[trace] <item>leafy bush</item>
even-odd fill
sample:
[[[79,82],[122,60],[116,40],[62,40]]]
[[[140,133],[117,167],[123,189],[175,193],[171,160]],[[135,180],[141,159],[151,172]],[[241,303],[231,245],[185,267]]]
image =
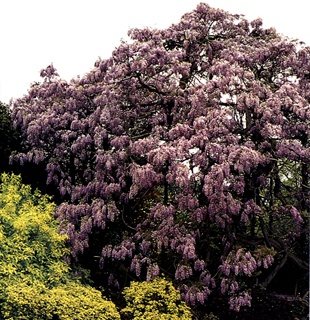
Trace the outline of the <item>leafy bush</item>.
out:
[[[62,258],[64,255],[69,254],[69,250],[65,246],[65,240],[67,236],[57,234],[57,222],[54,218],[54,205],[50,200],[50,196],[42,195],[37,189],[32,195],[30,186],[22,184],[20,176],[3,174],[0,189],[0,252],[1,257],[0,270],[0,287],[6,287],[9,281],[21,281],[25,283],[31,283],[36,279],[51,286],[57,284],[66,280],[69,273],[69,267]]]
[[[85,287],[77,283],[72,282],[64,285],[60,285],[51,289],[43,286],[39,286],[35,285],[31,286],[21,283],[15,284],[8,287],[6,291],[6,300],[2,311],[3,319],[12,319],[17,320],[21,319],[42,320],[49,319],[70,320],[91,319],[116,320],[121,318],[114,304],[110,301],[103,300],[100,292],[90,287]]]
[[[56,316],[60,319],[121,319],[113,303],[102,299],[100,292],[88,286],[83,285],[71,276],[68,264],[63,260],[63,256],[70,253],[65,246],[66,236],[57,234],[57,222],[54,218],[54,204],[50,202],[50,198],[36,190],[32,195],[30,187],[22,184],[20,176],[3,174],[0,189],[0,254],[1,258],[0,267],[0,313],[1,319],[51,319]]]
[[[181,301],[180,294],[173,286],[172,283],[164,279],[156,278],[155,280],[148,282],[131,282],[130,287],[125,288],[123,292],[128,306],[121,311],[124,313],[133,315],[130,319],[139,320],[143,319],[148,320],[180,319],[187,320],[192,318],[189,307],[185,303]]]

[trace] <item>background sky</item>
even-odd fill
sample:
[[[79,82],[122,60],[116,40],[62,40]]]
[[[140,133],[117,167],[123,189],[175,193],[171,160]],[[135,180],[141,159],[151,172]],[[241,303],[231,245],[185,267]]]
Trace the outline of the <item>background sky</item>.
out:
[[[122,38],[126,40],[128,28],[141,27],[165,28],[179,21],[182,15],[194,9],[202,0],[91,0],[84,1],[69,0],[0,0],[0,101],[6,103],[12,98],[22,97],[26,93],[32,82],[40,80],[39,71],[53,62],[61,77],[68,81],[79,74],[89,73],[99,56],[103,59],[110,57],[113,50],[119,45]],[[263,19],[263,27],[275,27],[278,32],[292,38],[301,40],[310,46],[310,21],[309,14],[310,0],[262,0],[258,1],[240,0],[208,0],[207,2],[211,7],[223,9],[234,14],[244,14],[246,19],[251,21],[259,17]]]

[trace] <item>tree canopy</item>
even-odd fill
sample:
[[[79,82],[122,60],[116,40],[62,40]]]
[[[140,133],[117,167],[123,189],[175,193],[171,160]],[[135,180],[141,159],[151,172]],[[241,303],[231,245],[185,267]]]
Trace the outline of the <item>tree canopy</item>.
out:
[[[299,266],[300,278],[307,277],[308,265],[309,170],[310,158],[309,136],[310,132],[310,48],[300,42],[279,36],[274,28],[264,29],[260,18],[249,23],[243,16],[230,14],[202,3],[193,11],[184,15],[179,23],[163,30],[145,28],[129,30],[131,41],[122,43],[107,60],[98,59],[93,70],[69,83],[60,78],[52,64],[42,71],[43,83],[34,83],[25,97],[16,100],[11,104],[14,127],[20,131],[24,151],[11,156],[11,162],[42,164],[46,167],[47,183],[57,186],[59,193],[56,214],[60,221],[60,233],[68,236],[73,259],[100,264],[101,280],[116,288],[127,283],[127,276],[149,281],[163,273],[180,289],[183,300],[192,305],[203,304],[215,293],[228,296],[230,308],[236,310],[251,304],[251,288],[255,283],[267,287],[282,267],[290,261]]]

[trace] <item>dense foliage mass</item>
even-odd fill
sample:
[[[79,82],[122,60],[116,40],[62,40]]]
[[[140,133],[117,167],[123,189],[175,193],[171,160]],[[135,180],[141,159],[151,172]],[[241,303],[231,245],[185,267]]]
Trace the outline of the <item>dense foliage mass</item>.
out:
[[[11,119],[11,115],[8,106],[0,102],[0,138],[1,136],[0,143],[0,171],[1,173],[5,171],[9,170],[9,157],[12,151],[16,150],[18,143],[18,135],[13,128],[13,124]]]
[[[77,319],[120,319],[120,315],[112,302],[103,300],[100,292],[88,286],[83,285],[69,274],[69,265],[61,258],[69,252],[65,247],[65,236],[57,234],[57,224],[54,218],[54,204],[49,201],[49,197],[41,195],[37,190],[33,195],[30,187],[22,184],[19,176],[3,174],[0,189],[0,254],[1,258],[0,269],[0,313],[1,319],[32,319]]]
[[[264,29],[260,19],[249,22],[241,16],[235,15],[200,4],[197,9],[184,15],[179,23],[164,30],[134,29],[130,31],[131,43],[121,43],[110,59],[97,61],[91,72],[68,83],[59,77],[53,64],[41,71],[44,83],[34,83],[27,95],[12,104],[12,118],[16,129],[20,130],[24,151],[13,155],[10,161],[22,164],[29,162],[46,166],[47,185],[56,185],[59,191],[57,213],[60,223],[60,233],[68,236],[73,258],[87,265],[98,263],[101,269],[96,271],[98,282],[117,291],[128,283],[128,277],[150,281],[162,273],[180,289],[183,300],[192,305],[205,305],[211,294],[227,296],[231,310],[251,305],[251,289],[253,285],[268,286],[288,263],[296,264],[298,271],[295,277],[296,291],[303,295],[307,285],[308,263],[309,172],[310,156],[309,140],[310,108],[310,48],[301,43],[283,38],[273,29]]]
[[[129,314],[130,319],[137,320],[143,319],[148,320],[192,320],[190,309],[181,299],[180,295],[168,280],[157,278],[150,282],[132,282],[129,287],[125,288],[123,293],[125,297],[127,305],[121,312],[125,314]]]

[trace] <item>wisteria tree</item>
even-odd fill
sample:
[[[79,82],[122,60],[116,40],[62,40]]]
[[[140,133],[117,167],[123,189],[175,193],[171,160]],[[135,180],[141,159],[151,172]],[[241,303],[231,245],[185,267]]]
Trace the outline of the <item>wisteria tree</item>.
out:
[[[68,83],[60,78],[52,64],[41,72],[44,82],[33,84],[27,95],[12,104],[14,127],[20,129],[24,152],[11,156],[11,162],[45,164],[48,182],[58,187],[60,202],[56,213],[61,222],[60,232],[69,236],[74,259],[82,259],[84,253],[98,261],[105,280],[117,287],[127,276],[150,280],[162,274],[173,280],[187,303],[204,305],[213,291],[228,296],[231,309],[236,310],[251,303],[250,289],[255,283],[266,287],[288,261],[293,261],[305,276],[308,270],[307,223],[309,215],[310,111],[310,48],[299,42],[282,37],[273,29],[264,29],[260,19],[249,22],[241,16],[200,4],[195,10],[184,15],[179,23],[164,30],[150,29],[134,29],[129,31],[131,42],[121,44],[108,60],[98,60],[91,72]]]

